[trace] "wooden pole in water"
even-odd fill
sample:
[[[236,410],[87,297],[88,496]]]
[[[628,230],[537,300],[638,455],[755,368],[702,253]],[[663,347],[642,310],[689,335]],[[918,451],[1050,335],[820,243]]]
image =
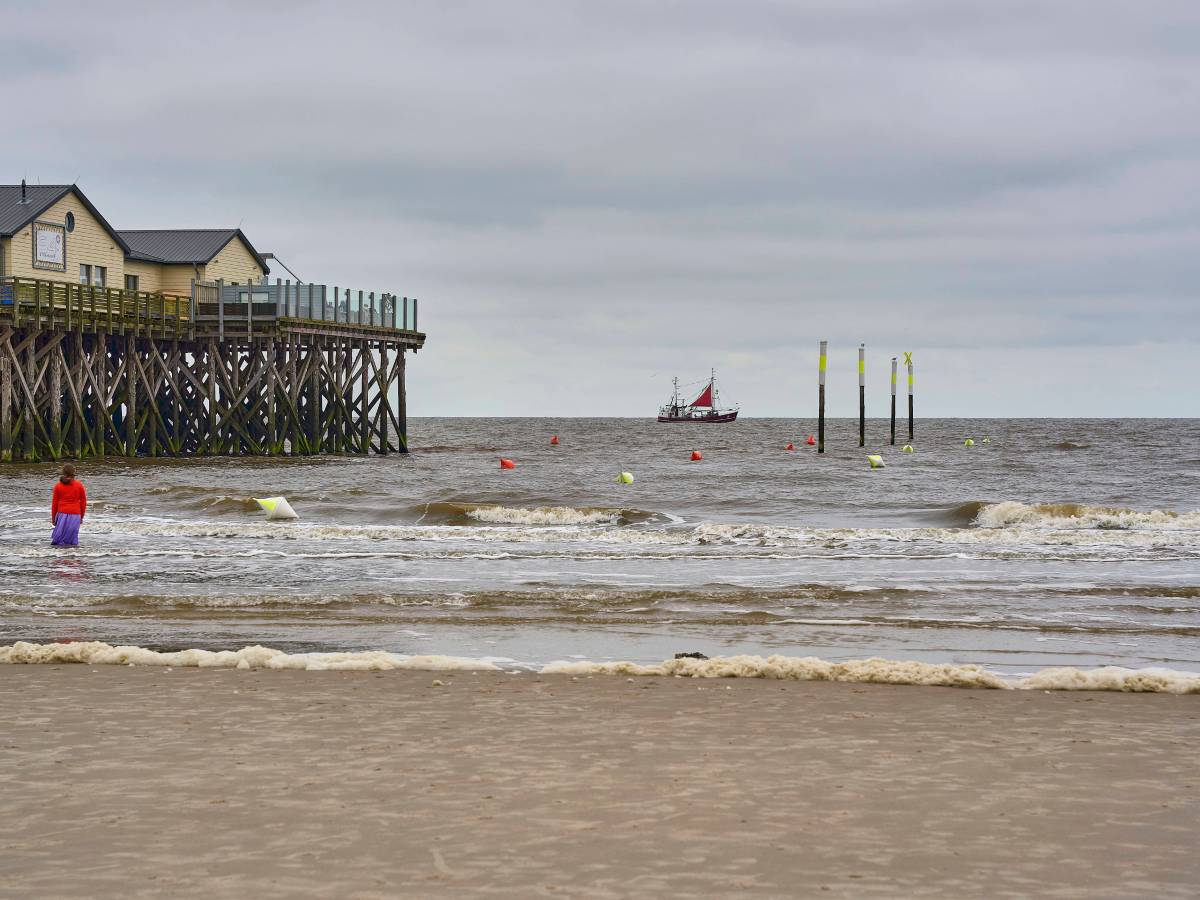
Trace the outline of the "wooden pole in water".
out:
[[[890,412],[890,443],[893,447],[895,443],[896,421],[897,366],[897,357],[891,358],[891,384],[890,389],[891,393]]]
[[[907,367],[908,393],[908,436],[910,443],[914,438],[914,368],[911,352],[905,352],[905,356]]]
[[[819,359],[819,398],[818,421],[818,454],[824,454],[825,420],[825,391],[827,356],[827,341],[821,341]]]
[[[860,344],[858,355],[859,408],[860,414],[860,439],[859,446],[864,448],[865,444],[865,344]]]

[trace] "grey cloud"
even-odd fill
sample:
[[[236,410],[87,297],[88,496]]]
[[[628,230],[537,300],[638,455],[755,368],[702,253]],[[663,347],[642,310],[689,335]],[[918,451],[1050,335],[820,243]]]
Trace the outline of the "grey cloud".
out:
[[[1072,385],[1102,372],[1107,356],[1173,349],[1163,408],[1200,414],[1188,384],[1200,377],[1200,253],[1200,7],[1193,3],[908,1],[714,2],[155,4],[24,6],[8,11],[13,34],[39,35],[60,15],[94,38],[83,48],[2,38],[17,64],[0,76],[19,137],[0,146],[3,170],[56,182],[80,174],[90,197],[121,227],[244,225],[255,240],[312,279],[419,296],[431,344],[414,363],[412,410],[425,413],[647,413],[669,372],[722,367],[749,413],[794,413],[816,341],[922,351],[926,414],[1052,411],[1073,412],[1097,401]],[[970,359],[1020,353],[1042,380],[997,379],[980,409]],[[1136,414],[1149,394],[1162,399],[1163,368],[1135,370],[1106,413]],[[504,397],[481,401],[474,385],[504,381]],[[569,391],[553,372],[570,367]]]

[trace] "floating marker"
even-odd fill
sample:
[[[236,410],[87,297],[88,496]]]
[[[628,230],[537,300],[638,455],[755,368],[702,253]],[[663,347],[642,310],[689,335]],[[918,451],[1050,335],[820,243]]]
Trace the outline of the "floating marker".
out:
[[[622,471],[618,477],[617,482],[621,484],[631,484],[634,482],[634,478],[633,474],[627,471]]]
[[[885,463],[881,455],[868,455],[867,458],[869,461],[872,469],[885,467]]]
[[[810,434],[807,439],[806,442],[808,446],[814,446],[817,442],[813,435]]]
[[[553,435],[550,440],[550,445],[559,445],[559,439],[557,435]]]
[[[890,406],[890,445],[894,447],[895,439],[897,379],[898,359],[892,356],[891,361]]]
[[[825,396],[827,361],[827,341],[821,341],[819,348],[819,388],[818,411],[818,432],[819,440],[817,452],[823,455],[825,448]]]
[[[964,442],[964,446],[969,447],[974,446],[975,444],[974,440],[968,437]]]
[[[506,458],[500,458],[500,468],[506,470],[516,469],[516,464],[513,460]]]
[[[694,450],[691,454],[690,461],[699,461],[703,459],[701,452]]]
[[[902,447],[902,452],[906,453],[910,453],[910,454],[914,452],[914,448],[911,444],[907,444]]]
[[[283,496],[262,499],[255,498],[255,502],[267,513],[266,518],[270,520],[292,520],[300,518]]]
[[[794,451],[795,449],[794,445],[791,441],[785,446],[785,450],[790,451]]]
[[[865,448],[865,344],[860,344],[858,358],[859,398],[859,423],[860,439],[859,446]]]
[[[908,432],[908,438],[910,442],[914,437],[914,365],[912,357],[912,352],[906,350],[903,354],[905,364],[907,368],[908,404],[908,419],[909,423]]]
[[[990,437],[985,436],[982,440],[981,442],[984,444],[990,444],[991,442]]]

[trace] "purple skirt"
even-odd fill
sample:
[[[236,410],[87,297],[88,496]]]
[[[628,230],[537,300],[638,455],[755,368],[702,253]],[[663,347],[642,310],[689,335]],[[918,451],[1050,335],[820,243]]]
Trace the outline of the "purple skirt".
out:
[[[78,514],[57,513],[52,536],[52,545],[59,546],[78,546],[79,531],[82,517]]]

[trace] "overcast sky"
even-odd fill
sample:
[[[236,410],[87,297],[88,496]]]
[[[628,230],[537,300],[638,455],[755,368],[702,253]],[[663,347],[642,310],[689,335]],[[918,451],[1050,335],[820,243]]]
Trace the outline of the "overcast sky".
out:
[[[831,413],[857,414],[856,347],[867,342],[869,404],[884,415],[890,357],[911,349],[918,366],[918,411],[924,415],[1200,416],[1200,1],[935,2],[525,2],[140,4],[123,3],[5,3],[0,68],[6,127],[0,145],[0,182],[76,182],[117,228],[242,226],[260,251],[274,251],[306,280],[419,297],[428,346],[409,365],[411,415],[653,415],[675,375],[692,382],[716,367],[724,396],[750,415],[813,415],[818,340],[831,341]]]

